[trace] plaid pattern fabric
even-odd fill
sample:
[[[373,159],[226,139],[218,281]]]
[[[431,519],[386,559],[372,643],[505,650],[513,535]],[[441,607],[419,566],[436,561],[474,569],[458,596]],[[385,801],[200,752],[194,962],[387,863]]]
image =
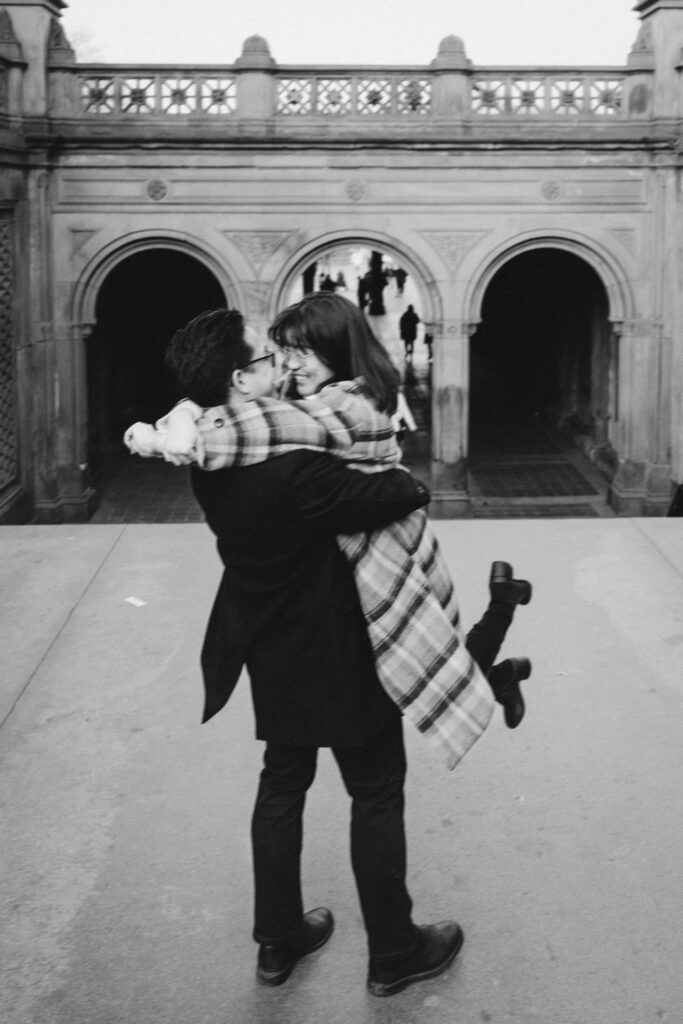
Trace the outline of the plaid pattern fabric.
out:
[[[379,678],[386,691],[414,726],[441,751],[448,767],[453,769],[489,724],[495,702],[485,677],[467,651],[452,581],[426,514],[418,511],[384,529],[369,533],[339,536],[338,543],[353,568]],[[205,469],[248,465],[301,447],[330,452],[372,472],[395,465],[401,457],[388,417],[378,412],[354,382],[327,386],[316,397],[293,403],[264,399],[237,408],[208,409],[198,424],[206,446]]]
[[[221,468],[251,465],[275,456],[302,449],[322,451],[377,469],[395,465],[401,458],[390,419],[378,411],[363,394],[360,382],[345,382],[328,386],[315,396],[293,402],[264,397],[238,406],[220,406],[205,410],[197,425],[202,435],[205,447],[205,468],[211,470]],[[164,425],[166,418],[156,426]]]

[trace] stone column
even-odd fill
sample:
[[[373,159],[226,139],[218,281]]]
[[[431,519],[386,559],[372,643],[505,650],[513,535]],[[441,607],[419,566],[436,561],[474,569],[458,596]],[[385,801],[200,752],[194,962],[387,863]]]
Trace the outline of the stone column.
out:
[[[433,335],[432,390],[432,513],[437,519],[441,514],[450,515],[463,513],[469,505],[466,466],[468,423],[468,361],[469,323],[458,320],[445,320],[441,323],[425,324],[425,329]]]
[[[662,325],[651,320],[635,320],[624,323],[620,342],[619,371],[619,421],[615,426],[619,456],[618,465],[610,490],[609,498],[611,506],[621,515],[641,516],[663,514],[669,505],[671,489],[671,467],[662,461],[666,443],[662,427],[668,405],[663,396],[669,385],[668,372],[670,349]]]

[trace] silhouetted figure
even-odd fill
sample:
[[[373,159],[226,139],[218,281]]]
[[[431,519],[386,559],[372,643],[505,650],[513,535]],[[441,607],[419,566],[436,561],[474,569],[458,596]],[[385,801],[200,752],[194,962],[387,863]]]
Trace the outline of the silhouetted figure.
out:
[[[358,300],[358,305],[361,310],[365,310],[368,303],[370,278],[368,272],[358,279],[358,286],[357,290]]]
[[[303,294],[307,295],[312,293],[316,290],[315,286],[317,263],[313,262],[310,266],[305,269],[302,276],[303,280]]]
[[[383,292],[387,282],[387,276],[382,264],[383,258],[382,253],[373,250],[371,257],[369,276],[369,305],[368,314],[375,316],[385,315],[386,311],[383,300]]]
[[[412,305],[409,305],[399,320],[399,332],[405,348],[405,353],[406,359],[412,360],[414,348],[414,344],[417,334],[417,326],[420,320]]]
[[[329,274],[327,274],[322,277],[319,288],[322,291],[334,292],[336,289],[335,283]]]
[[[397,268],[394,273],[395,278],[397,286],[397,294],[402,295],[404,291],[405,282],[408,276],[406,271],[401,268]]]
[[[433,336],[430,332],[425,332],[424,339],[424,344],[426,345],[428,353],[428,361],[431,362],[433,358],[432,346],[433,342]]]

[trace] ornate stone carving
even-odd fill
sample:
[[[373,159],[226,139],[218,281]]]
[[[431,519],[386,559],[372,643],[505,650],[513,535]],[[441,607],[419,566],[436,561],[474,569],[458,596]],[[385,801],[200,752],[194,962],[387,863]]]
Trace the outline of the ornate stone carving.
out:
[[[75,54],[67,38],[61,23],[56,17],[51,17],[48,41],[48,60],[51,65],[56,61],[61,64],[71,64],[75,63]]]
[[[146,190],[148,196],[156,202],[162,201],[168,195],[169,189],[167,183],[160,179],[152,179],[147,183]]]
[[[368,197],[368,187],[366,183],[358,179],[351,179],[345,183],[345,192],[348,198],[355,202],[359,202]]]
[[[652,25],[649,21],[641,24],[635,41],[630,53],[636,53],[653,52],[654,47]]]
[[[12,20],[8,12],[5,8],[0,8],[0,44],[17,44],[18,41],[14,31]]]
[[[295,233],[286,231],[223,231],[224,236],[232,241],[249,260],[255,271],[259,273],[269,258]]]
[[[452,232],[435,230],[437,231],[424,231],[420,233],[442,257],[448,266],[452,277],[466,255],[487,232],[480,231]]]
[[[564,185],[556,180],[545,180],[541,186],[541,193],[544,199],[550,202],[555,202],[562,198],[565,194],[565,189]]]

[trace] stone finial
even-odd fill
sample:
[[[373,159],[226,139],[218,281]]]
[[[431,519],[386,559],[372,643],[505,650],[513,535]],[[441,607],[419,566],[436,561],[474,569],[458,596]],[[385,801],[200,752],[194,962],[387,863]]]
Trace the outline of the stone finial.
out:
[[[23,51],[14,31],[12,20],[8,12],[5,8],[0,8],[0,57],[9,63],[19,64],[23,63]]]
[[[266,70],[275,68],[275,62],[271,55],[268,44],[265,38],[259,35],[252,35],[245,40],[240,57],[235,62],[234,67],[243,69]]]
[[[440,42],[436,58],[431,63],[431,68],[435,70],[459,70],[468,69],[472,66],[470,61],[466,55],[464,43],[462,39],[454,35],[449,35]]]
[[[48,40],[48,52],[47,50],[48,64],[51,67],[69,67],[75,65],[75,53],[68,40],[61,23],[58,18],[53,16],[50,21],[50,26]]]
[[[654,68],[654,47],[652,24],[648,21],[641,24],[635,41],[630,52],[627,61],[628,68],[649,69]]]

